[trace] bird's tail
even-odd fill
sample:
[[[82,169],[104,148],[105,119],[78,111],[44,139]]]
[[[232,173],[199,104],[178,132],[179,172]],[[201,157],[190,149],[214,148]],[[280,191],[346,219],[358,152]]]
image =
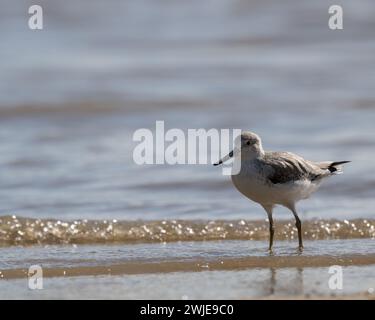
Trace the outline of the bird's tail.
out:
[[[318,163],[319,167],[322,169],[327,169],[332,174],[340,174],[343,172],[342,167],[342,165],[348,163],[352,161],[338,161],[336,162],[322,162]]]

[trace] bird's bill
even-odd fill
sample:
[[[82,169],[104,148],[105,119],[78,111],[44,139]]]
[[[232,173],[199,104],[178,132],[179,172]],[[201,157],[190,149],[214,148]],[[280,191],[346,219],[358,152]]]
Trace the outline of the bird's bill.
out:
[[[233,153],[234,154],[232,150],[228,155],[225,156],[216,163],[214,163],[214,166],[217,166],[224,163],[233,157]]]

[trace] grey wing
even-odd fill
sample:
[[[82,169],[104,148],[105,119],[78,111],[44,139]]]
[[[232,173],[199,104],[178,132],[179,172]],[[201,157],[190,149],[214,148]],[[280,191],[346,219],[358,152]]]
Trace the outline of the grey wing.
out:
[[[306,160],[299,156],[286,152],[267,152],[262,160],[264,162],[263,166],[267,172],[265,172],[267,178],[271,183],[276,184],[281,184],[293,181],[302,180],[307,179],[311,181],[318,179],[326,174],[326,171],[320,168],[312,162]]]

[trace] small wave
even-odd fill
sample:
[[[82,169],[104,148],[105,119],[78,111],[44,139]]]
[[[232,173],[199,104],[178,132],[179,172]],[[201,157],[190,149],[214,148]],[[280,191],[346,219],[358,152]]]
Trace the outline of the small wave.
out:
[[[133,99],[126,99],[106,101],[96,101],[71,102],[56,104],[50,103],[10,105],[0,105],[0,117],[5,119],[10,118],[16,118],[50,116],[62,116],[93,115],[99,115],[111,113],[122,113],[158,110],[167,110],[179,108],[200,108],[204,105],[208,106],[213,105],[224,108],[227,104],[215,101],[214,103],[207,100],[193,99],[161,99],[157,100],[153,99]]]
[[[11,216],[2,216],[0,220],[0,245],[4,246],[17,245],[23,245],[72,244],[128,243],[145,242],[201,241],[212,240],[268,240],[268,221],[229,220],[214,220],[210,221],[200,220],[172,220],[138,221],[98,220],[81,220],[67,221],[48,219],[36,219]],[[303,228],[304,238],[312,240],[337,239],[375,238],[375,220],[357,219],[355,220],[311,220],[303,222]],[[279,221],[276,225],[276,239],[281,240],[287,240],[296,239],[297,233],[294,224],[290,221]]]
[[[100,104],[87,102],[88,103],[70,103],[57,105],[51,104],[43,105],[20,105],[9,107],[4,106],[0,106],[0,116],[3,118],[15,118],[22,117],[39,116],[62,115],[75,115],[80,114],[84,115],[95,114],[100,114],[117,111],[121,108],[115,104],[111,103],[104,103]]]

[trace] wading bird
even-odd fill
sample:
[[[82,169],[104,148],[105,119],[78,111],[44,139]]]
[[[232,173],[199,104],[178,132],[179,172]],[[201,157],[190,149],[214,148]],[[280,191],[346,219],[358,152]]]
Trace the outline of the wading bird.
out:
[[[316,191],[324,179],[336,174],[342,173],[341,165],[351,161],[340,161],[334,162],[330,161],[320,162],[315,162],[306,160],[299,156],[289,152],[272,152],[264,151],[260,137],[254,133],[250,132],[244,132],[235,139],[235,145],[234,150],[214,165],[219,165],[227,161],[232,157],[236,161],[240,161],[240,169],[238,174],[232,175],[232,182],[239,191],[248,198],[258,203],[264,208],[267,213],[269,221],[269,250],[272,250],[274,234],[274,224],[272,215],[275,205],[281,205],[291,210],[294,215],[298,232],[299,248],[303,249],[301,222],[298,216],[295,205],[300,200],[308,198],[312,193]]]

